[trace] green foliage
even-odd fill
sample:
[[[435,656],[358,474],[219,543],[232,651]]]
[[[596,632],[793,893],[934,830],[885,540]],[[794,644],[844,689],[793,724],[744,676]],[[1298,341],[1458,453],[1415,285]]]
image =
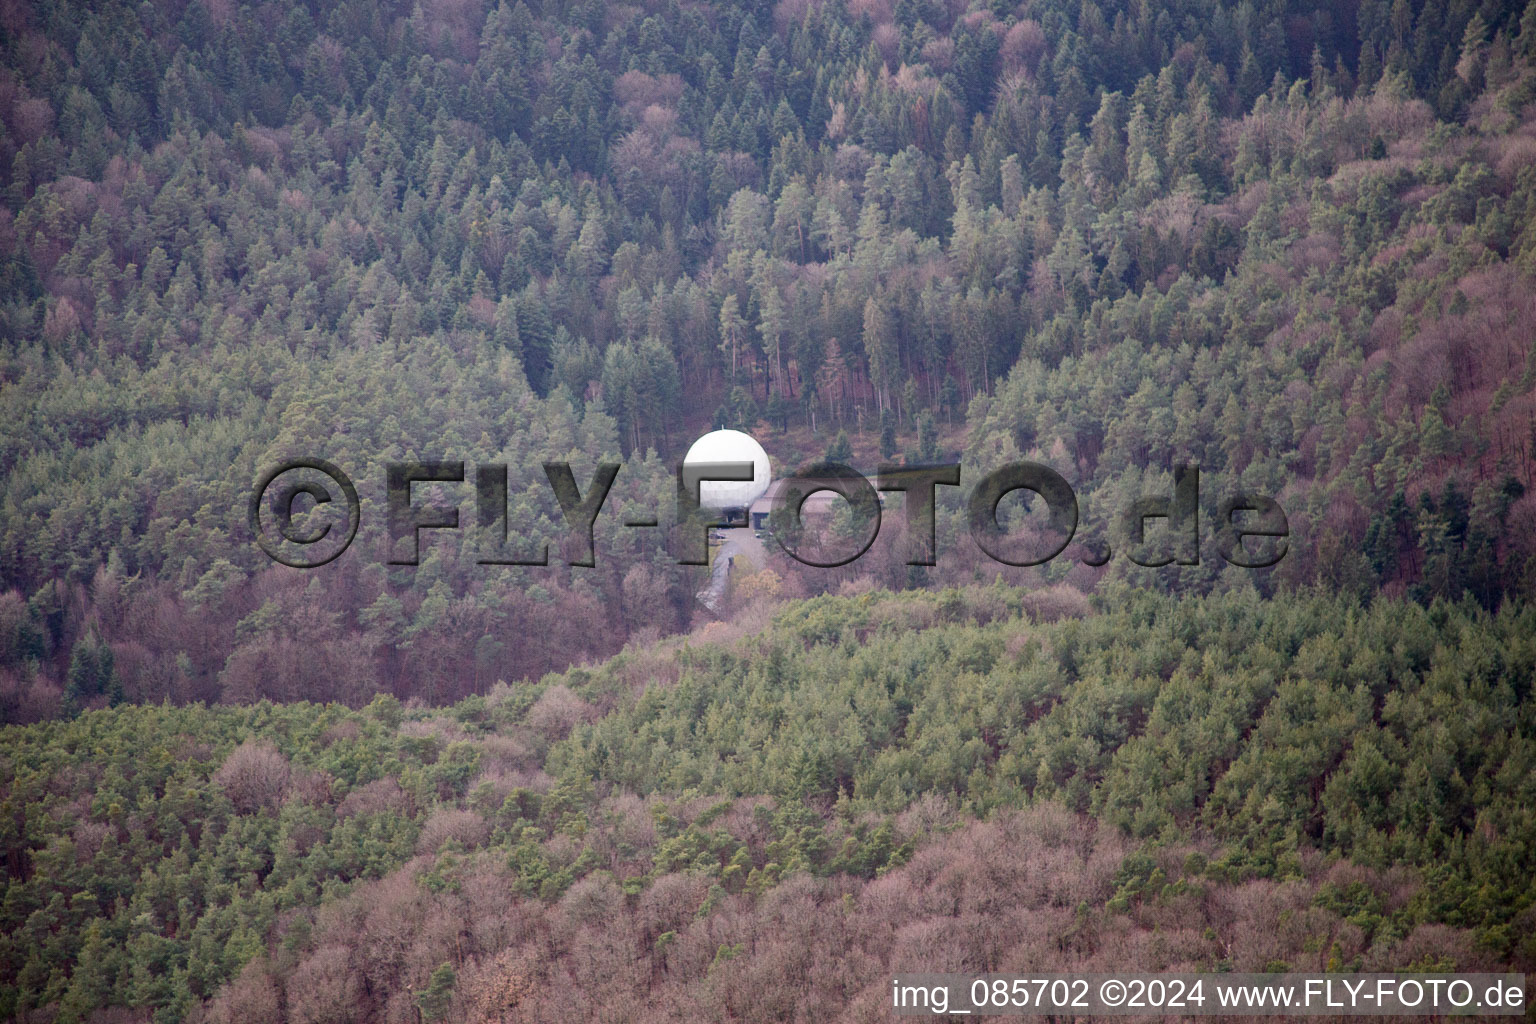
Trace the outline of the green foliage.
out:
[[[244,709],[129,707],[86,713],[73,722],[31,730],[5,729],[6,887],[0,906],[5,934],[0,988],[20,1011],[52,1002],[49,977],[70,978],[66,1006],[168,1006],[216,991],[257,951],[277,915],[343,893],[360,878],[377,878],[411,855],[419,826],[402,806],[351,810],[345,794],[404,768],[386,731],[366,717],[334,707],[263,704]],[[242,740],[255,735],[268,740],[301,771],[280,805],[237,814],[216,774]]]
[[[446,1018],[450,1008],[457,977],[451,964],[444,963],[433,971],[426,988],[416,993],[416,1005],[420,1009],[422,1021],[435,1022]]]
[[[1331,598],[1174,598],[1121,593],[1098,614],[1041,625],[1021,615],[1029,595],[993,586],[929,594],[874,593],[789,604],[765,633],[728,648],[705,643],[676,650],[677,681],[631,690],[623,658],[528,689],[502,689],[440,712],[406,711],[381,698],[364,711],[308,704],[233,707],[121,707],[87,712],[72,721],[3,728],[1,843],[7,868],[0,908],[0,995],[19,1012],[55,1005],[65,1014],[113,1004],[175,1013],[218,990],[297,921],[425,852],[417,884],[443,899],[467,889],[475,856],[494,857],[524,900],[582,899],[594,877],[634,899],[679,873],[704,880],[688,913],[706,915],[802,874],[874,879],[906,863],[925,836],[903,812],[940,805],[982,818],[1017,803],[1060,803],[1091,812],[1135,844],[1104,896],[1107,911],[1134,915],[1180,905],[1203,886],[1302,877],[1308,853],[1417,874],[1410,899],[1393,899],[1349,876],[1316,889],[1314,904],[1370,936],[1404,936],[1426,921],[1470,929],[1495,957],[1516,956],[1519,920],[1532,904],[1523,852],[1536,842],[1530,762],[1536,751],[1530,687],[1536,675],[1536,627],[1529,610]],[[538,749],[548,785],[497,791],[486,759]],[[553,701],[581,696],[605,710],[560,738],[537,741]],[[447,1012],[455,977],[440,968],[412,984],[423,1015]],[[1195,836],[1224,846],[1167,860],[1157,851]],[[643,829],[618,798],[645,801]]]
[[[1536,253],[1536,176],[1516,143],[1530,134],[1536,6],[1489,5],[1253,5],[1197,0],[1179,12],[1044,1],[1028,8],[899,1],[884,21],[855,5],[578,7],[497,3],[443,11],[358,3],[336,10],[107,0],[8,9],[0,155],[0,716],[0,775],[0,1016],[84,1021],[102,1006],[179,1020],[226,984],[303,949],[316,910],[422,856],[421,887],[446,900],[490,857],[523,900],[582,900],[601,881],[632,902],[673,874],[701,885],[684,917],[754,900],[796,875],[876,877],[902,865],[923,835],[901,817],[1052,802],[1095,815],[1133,845],[1106,903],[1126,915],[1188,899],[1194,885],[1297,878],[1313,853],[1416,874],[1405,902],[1351,881],[1319,887],[1313,906],[1375,937],[1427,922],[1467,928],[1499,959],[1529,948],[1533,722],[1530,308]],[[1168,485],[1169,465],[1201,464],[1203,518],[1234,489],[1285,495],[1293,543],[1274,574],[1238,577],[1209,562],[1153,576],[1117,557],[1097,581],[1102,614],[1079,618],[1081,594],[973,587],[974,563],[934,566],[932,594],[874,594],[791,603],[761,635],[646,654],[674,675],[653,680],[637,654],[516,688],[499,686],[616,653],[629,635],[686,628],[694,587],[661,545],[602,517],[595,570],[560,565],[564,522],[542,475],[546,460],[626,460],[609,509],[664,509],[673,485],[667,462],[704,425],[772,426],[839,463],[871,451],[935,461],[960,413],[967,472],[1026,457],[1070,470],[1088,523]],[[550,570],[481,566],[472,530],[431,536],[418,568],[387,566],[382,463],[433,455],[508,466],[508,543],[555,553]],[[305,579],[273,572],[246,532],[244,501],[261,470],[294,455],[321,455],[348,469],[363,496],[363,523],[351,559]],[[434,955],[402,991],[428,1021],[451,1015],[459,975]],[[967,529],[957,498],[941,488],[940,549]],[[1224,846],[1168,864],[1156,851],[1195,836]],[[645,937],[658,950],[690,947],[683,918]],[[715,941],[714,971],[730,976],[743,947]],[[468,490],[441,487],[422,499],[468,505]]]
[[[853,452],[851,443],[846,431],[840,430],[827,449],[825,455],[827,461],[844,465],[850,464],[853,459]]]
[[[1507,145],[1529,115],[1531,33],[1515,8],[1366,9],[1359,20],[1307,1],[1257,15],[1242,4],[1201,0],[1178,17],[1048,2],[1021,15],[983,4],[962,17],[910,3],[883,25],[842,4],[775,19],[731,6],[624,11],[599,26],[587,10],[484,4],[449,19],[368,5],[334,17],[113,2],[21,8],[0,42],[8,57],[0,157],[7,262],[0,274],[0,590],[0,664],[18,671],[0,699],[8,722],[125,700],[369,699],[381,690],[443,702],[619,650],[630,631],[682,629],[695,588],[652,540],[600,520],[598,571],[582,582],[558,567],[564,522],[542,482],[543,461],[628,457],[611,502],[658,508],[670,495],[666,461],[705,425],[811,430],[803,449],[896,455],[914,420],[919,458],[938,454],[932,418],[967,411],[963,455],[978,468],[1014,454],[1070,468],[1085,508],[1116,507],[1176,461],[1201,462],[1207,514],[1234,488],[1287,493],[1294,542],[1277,582],[1497,603],[1530,590],[1530,533],[1488,505],[1465,532],[1439,530],[1440,507],[1399,523],[1391,502],[1512,477],[1529,488],[1527,314],[1536,178]],[[252,581],[267,567],[239,513],[251,481],[282,457],[323,454],[354,476],[366,513],[351,561],[386,562],[381,462],[434,454],[509,465],[508,534],[521,555],[553,546],[553,571],[480,567],[470,529],[432,534],[423,571],[326,573],[316,594],[273,596]],[[1212,563],[1158,585],[1203,594],[1231,584]],[[630,610],[602,633],[567,626],[622,601]],[[114,651],[116,674],[104,676],[95,639],[68,677],[88,633]],[[965,528],[953,504],[940,517],[941,549]],[[1145,575],[1118,557],[1106,575],[1140,582]],[[340,609],[319,623],[297,605]]]
[[[103,641],[99,635],[93,633],[86,636],[73,648],[67,676],[66,700],[74,704],[94,696],[106,694],[113,705],[121,702],[123,695],[121,683],[114,671],[114,655],[110,646]]]

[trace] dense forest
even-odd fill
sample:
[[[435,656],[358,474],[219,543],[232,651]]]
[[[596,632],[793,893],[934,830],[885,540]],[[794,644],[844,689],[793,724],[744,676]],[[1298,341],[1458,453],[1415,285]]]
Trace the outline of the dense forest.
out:
[[[1112,513],[1143,492],[1166,492],[1175,462],[1200,464],[1208,513],[1236,486],[1279,497],[1294,537],[1274,580],[1207,564],[1146,573],[1121,556],[1097,571],[1071,558],[1007,579],[1097,588],[1106,576],[1189,593],[1317,584],[1358,592],[1499,602],[1533,581],[1536,273],[1536,14],[1491,2],[1186,5],[859,3],[580,5],[194,3],[6,4],[3,30],[0,407],[0,703],[8,720],[38,719],[104,700],[336,699],[364,704],[374,691],[446,701],[687,628],[699,579],[650,539],[600,517],[598,567],[487,570],[452,536],[433,537],[420,570],[385,569],[382,463],[407,456],[508,463],[514,533],[558,542],[563,525],[539,463],[626,458],[610,509],[669,507],[669,467],[696,433],[719,424],[757,429],[782,467],[842,446],[860,463],[962,457],[968,472],[1031,456],[1068,476],[1083,503],[1085,544],[1100,544]],[[244,497],[265,467],[293,456],[326,457],[358,480],[366,508],[358,548],[322,574],[275,572],[243,522]],[[944,490],[940,565],[917,578],[894,556],[857,566],[887,587],[968,582],[997,572],[962,535],[960,499]],[[846,579],[819,573],[793,584],[811,595]]]
[[[726,627],[438,709],[408,709],[384,694],[361,710],[332,705],[126,706],[12,732],[4,761],[2,1011],[19,1019],[257,1022],[888,1019],[888,974],[922,965],[933,970],[1453,970],[1536,967],[1536,908],[1528,874],[1536,844],[1536,623],[1531,612],[1347,598],[1175,598],[1125,591],[1088,610],[1056,593],[989,587],[828,597],[788,605],[760,632]]]
[[[570,2],[559,0],[0,0],[0,1017],[33,1023],[884,1019],[883,976],[904,969],[1536,969],[1530,866],[1536,862],[1536,621],[1536,3],[1462,0],[849,0]],[[782,556],[735,578],[719,622],[694,600],[707,572],[676,558],[673,471],[692,438],[721,425],[753,432],[783,471],[828,457],[857,466],[961,462],[964,488],[939,488],[936,565],[908,566],[897,514],[856,563],[815,571]],[[552,553],[548,567],[481,565],[471,529],[424,535],[419,566],[390,564],[384,464],[413,458],[508,466],[508,533]],[[1286,556],[1273,569],[1133,563],[1115,516],[1198,464],[1202,524],[1237,490],[1275,496],[1290,524]],[[361,530],[347,554],[311,572],[277,566],[253,543],[246,506],[262,472],[291,457],[341,465],[362,492]],[[1050,465],[1075,488],[1083,523],[1063,557],[1031,569],[991,561],[970,538],[964,494],[989,469],[1024,458]],[[584,488],[598,462],[622,462],[585,568],[542,466],[567,460]],[[417,488],[419,501],[474,512],[469,482]],[[1010,499],[1002,518],[1025,541],[1041,533],[1040,512]]]

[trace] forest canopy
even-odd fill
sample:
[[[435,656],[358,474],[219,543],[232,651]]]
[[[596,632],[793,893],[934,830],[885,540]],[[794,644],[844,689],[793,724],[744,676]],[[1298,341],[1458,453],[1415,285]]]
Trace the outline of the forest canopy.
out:
[[[1536,621],[1536,3],[1493,0],[777,0],[546,0],[0,0],[0,1016],[29,1024],[295,1024],[888,1017],[883,982],[892,970],[1536,971],[1530,865],[1536,861]],[[719,619],[698,606],[706,569],[679,565],[669,532],[622,525],[673,506],[675,466],[694,437],[719,426],[753,432],[783,470],[828,459],[862,468],[961,462],[967,489],[992,468],[1028,459],[1062,473],[1082,504],[1079,540],[1050,565],[1004,567],[977,550],[957,488],[939,488],[937,565],[909,565],[898,536],[848,566],[812,572],[776,555],[732,575]],[[1169,494],[1182,465],[1199,466],[1202,522],[1236,491],[1275,496],[1289,522],[1288,554],[1274,569],[1132,563],[1110,523],[1141,496]],[[415,459],[507,466],[507,530],[549,566],[478,565],[471,531],[431,531],[417,565],[391,565],[384,465]],[[358,483],[363,525],[346,556],[311,572],[274,565],[252,538],[246,511],[256,479],[291,458],[327,459]],[[621,463],[584,568],[543,465]],[[471,484],[419,486],[422,503],[474,508]],[[1015,501],[1003,524],[1028,539],[1040,517]]]
[[[1310,585],[1496,605],[1531,586],[1536,446],[1532,76],[1536,16],[1514,4],[1449,2],[1107,4],[882,1],[760,4],[150,3],[6,5],[0,95],[0,319],[0,560],[2,701],[8,719],[44,717],[120,688],[128,700],[335,698],[363,704],[378,689],[445,700],[686,627],[698,585],[664,550],[602,519],[598,570],[487,571],[442,537],[418,573],[386,572],[378,531],[367,527],[351,559],[297,583],[254,547],[241,513],[252,480],[283,457],[323,457],[348,469],[375,508],[385,461],[408,456],[509,464],[511,529],[535,542],[558,539],[562,522],[539,469],[546,459],[627,460],[612,510],[663,504],[671,461],[708,426],[755,429],[786,466],[823,454],[846,431],[855,460],[961,458],[976,471],[1027,456],[1065,473],[1083,502],[1086,544],[1137,494],[1166,491],[1175,464],[1200,464],[1207,515],[1237,488],[1278,497],[1294,531],[1286,562],[1258,580],[1211,565],[1147,575],[1125,559],[1008,578],[1094,589],[1107,577],[1188,593]],[[894,557],[860,566],[885,587],[969,582],[982,567],[953,503],[939,525],[948,559],[918,580]],[[273,680],[296,634],[366,668],[332,684]],[[113,679],[65,692],[80,643],[114,650]],[[307,586],[318,587],[334,621],[293,621]],[[560,627],[609,608],[603,635]],[[812,594],[844,581],[820,575],[795,584]]]
[[[431,710],[380,696],[360,711],[338,705],[126,706],[5,732],[0,1010],[15,1015],[50,1006],[66,1021],[108,1005],[196,1021],[408,1020],[435,983],[447,1020],[670,1019],[681,1011],[767,1022],[801,1010],[881,1016],[890,971],[1003,969],[1052,963],[1056,970],[1521,970],[1536,962],[1528,865],[1536,843],[1535,626],[1531,612],[1344,598],[1172,598],[1127,592],[1067,615],[1032,592],[990,585],[962,590],[820,598],[787,606],[762,633],[636,649],[601,664]]]

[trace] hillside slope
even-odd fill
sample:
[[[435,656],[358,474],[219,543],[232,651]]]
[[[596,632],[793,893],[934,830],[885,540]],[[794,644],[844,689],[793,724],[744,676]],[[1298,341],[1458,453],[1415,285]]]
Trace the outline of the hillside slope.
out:
[[[5,882],[0,1012],[82,1021],[98,1006],[137,1007],[123,1017],[258,1022],[461,1020],[655,1019],[880,1016],[887,972],[900,969],[1228,968],[1536,967],[1528,868],[1536,848],[1536,626],[1531,611],[1326,598],[1169,598],[1123,593],[1065,614],[1060,595],[986,587],[932,594],[870,593],[786,604],[762,633],[633,649],[607,662],[435,710],[379,698],[362,711],[303,703],[236,708],[125,706],[1,732]]]
[[[1261,588],[1308,586],[1496,604],[1536,587],[1536,349],[1536,5],[1465,0],[1139,4],[1086,0],[596,4],[354,0],[323,11],[292,3],[76,1],[0,8],[0,589],[0,712],[8,722],[50,717],[114,700],[364,700],[379,689],[440,703],[618,651],[629,636],[686,631],[698,585],[653,538],[620,528],[620,502],[665,511],[670,463],[708,426],[739,425],[763,437],[782,471],[837,448],[846,430],[863,456],[923,461],[960,451],[969,473],[1030,456],[1066,474],[1084,503],[1084,542],[1103,544],[1111,517],[1185,461],[1202,465],[1206,513],[1237,487],[1279,497],[1294,531],[1289,557]],[[540,463],[627,458],[590,574],[570,567],[493,572],[476,564],[466,533],[434,537],[422,572],[385,569],[383,463],[409,455],[508,465],[512,531],[534,548],[563,530]],[[290,457],[328,458],[354,477],[364,502],[358,543],[329,570],[295,581],[254,546],[243,511],[257,476]],[[1089,591],[1109,576],[1195,594],[1248,586],[1217,560],[1148,577],[1121,555],[1096,571],[1071,552],[1043,574]],[[968,542],[957,498],[940,519],[942,559],[927,582],[968,583],[998,571]],[[892,589],[916,582],[899,559],[871,556],[859,569]],[[114,672],[70,675],[76,648],[95,665],[111,647]],[[440,494],[468,509],[469,485]],[[313,617],[306,587],[335,615]],[[600,615],[605,631],[568,628]]]

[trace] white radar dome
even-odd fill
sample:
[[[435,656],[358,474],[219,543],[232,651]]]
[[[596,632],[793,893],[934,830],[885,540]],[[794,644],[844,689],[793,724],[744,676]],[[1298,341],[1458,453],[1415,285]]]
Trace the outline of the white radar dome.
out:
[[[754,466],[754,479],[750,481],[704,481],[700,483],[699,506],[714,510],[747,507],[767,490],[771,482],[771,466],[765,450],[752,436],[740,431],[723,428],[704,435],[694,442],[684,458],[684,467],[718,463],[751,462]]]

